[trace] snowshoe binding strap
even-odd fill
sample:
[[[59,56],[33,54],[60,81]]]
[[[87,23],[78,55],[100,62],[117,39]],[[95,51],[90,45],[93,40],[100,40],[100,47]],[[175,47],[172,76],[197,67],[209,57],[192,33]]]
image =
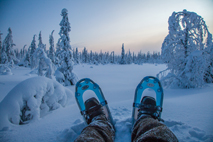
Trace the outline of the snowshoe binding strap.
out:
[[[164,122],[164,120],[160,118],[159,112],[162,112],[162,108],[158,106],[148,105],[142,105],[142,104],[139,106],[138,113],[139,111],[138,115],[138,119],[141,115],[146,114],[151,116],[155,119],[159,119],[157,120]]]

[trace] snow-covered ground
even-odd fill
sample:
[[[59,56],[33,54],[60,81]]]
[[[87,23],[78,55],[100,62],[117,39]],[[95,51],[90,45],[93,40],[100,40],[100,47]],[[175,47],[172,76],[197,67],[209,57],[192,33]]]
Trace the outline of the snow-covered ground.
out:
[[[84,78],[90,78],[97,83],[101,87],[107,101],[115,122],[116,132],[116,141],[130,141],[131,124],[132,104],[134,96],[134,92],[137,85],[144,76],[155,76],[160,71],[166,69],[165,65],[144,64],[142,65],[100,65],[96,66],[86,65],[78,65],[74,67],[74,71],[78,75],[79,79]],[[213,107],[212,103],[213,97],[212,93],[213,91],[213,84],[209,84],[205,87],[200,89],[164,89],[164,101],[162,117],[165,121],[165,123],[176,135],[180,141],[213,141],[213,125],[212,121],[213,117]],[[0,141],[20,141],[25,142],[32,141],[43,141],[47,142],[52,141],[73,141],[78,136],[85,125],[79,111],[77,104],[75,102],[65,107],[62,107],[53,111],[42,117],[25,125],[11,125],[9,129],[0,130]],[[0,103],[11,89],[24,80],[37,76],[38,75],[32,73],[30,69],[22,67],[16,67],[18,68],[12,69],[13,75],[0,75]],[[153,95],[152,90],[146,90],[144,94],[149,95]],[[75,86],[66,87],[73,92],[75,91]]]

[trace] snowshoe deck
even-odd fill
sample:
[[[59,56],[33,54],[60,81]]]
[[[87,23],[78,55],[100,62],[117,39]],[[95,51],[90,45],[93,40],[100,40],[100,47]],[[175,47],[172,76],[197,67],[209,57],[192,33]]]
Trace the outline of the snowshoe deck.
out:
[[[81,114],[83,117],[85,121],[88,116],[86,112],[85,103],[84,105],[83,96],[84,92],[88,90],[92,90],[96,95],[104,113],[107,118],[111,123],[112,125],[114,124],[113,121],[110,111],[108,107],[107,102],[100,87],[95,82],[88,78],[83,78],[85,79],[81,79],[76,85],[75,91],[75,95],[76,101],[79,107]]]
[[[161,116],[163,101],[163,95],[164,97],[163,89],[159,80],[156,78],[152,76],[146,76],[148,77],[144,77],[138,85],[135,91],[134,101],[133,104],[132,121],[132,124],[133,126],[136,120],[137,120],[138,112],[140,105],[142,97],[143,91],[148,88],[153,89],[155,91],[156,95],[156,104],[157,110],[156,114],[155,114],[158,119],[161,120]]]

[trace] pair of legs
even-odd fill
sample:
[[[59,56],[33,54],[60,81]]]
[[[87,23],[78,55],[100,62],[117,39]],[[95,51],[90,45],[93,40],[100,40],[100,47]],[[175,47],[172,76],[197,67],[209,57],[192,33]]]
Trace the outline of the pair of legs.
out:
[[[139,112],[137,120],[134,125],[132,130],[131,141],[136,142],[156,142],[154,141],[161,142],[178,142],[178,140],[176,137],[169,128],[158,120],[153,114],[154,114],[156,110],[155,109],[156,102],[155,102],[154,98],[148,97],[144,97],[141,102],[141,109],[139,109]],[[75,141],[76,142],[89,142],[93,141],[98,142],[113,142],[115,137],[115,131],[113,126],[107,119],[101,109],[100,104],[98,107],[98,102],[91,99],[90,102],[91,100],[92,106],[90,103],[89,105],[85,104],[88,111],[89,117],[87,121],[89,125],[85,128],[83,130],[79,136]]]

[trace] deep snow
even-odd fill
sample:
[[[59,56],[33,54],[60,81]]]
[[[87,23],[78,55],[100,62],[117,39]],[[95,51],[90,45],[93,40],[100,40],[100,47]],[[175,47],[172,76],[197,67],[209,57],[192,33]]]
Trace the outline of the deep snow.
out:
[[[46,115],[51,111],[58,109],[61,107],[64,107],[69,104],[73,104],[74,102],[74,94],[67,88],[66,88],[56,81],[55,80],[44,77],[39,76],[37,77],[30,78],[26,80],[25,80],[20,83],[10,91],[0,104],[0,130],[4,129],[9,129],[10,125],[14,124],[18,125],[23,123],[25,124],[30,122],[28,121],[37,120]]]
[[[115,122],[116,132],[116,141],[130,141],[132,105],[135,88],[142,78],[149,75],[155,76],[160,71],[166,69],[165,65],[144,64],[142,65],[100,65],[96,66],[86,65],[76,65],[74,68],[75,73],[78,75],[79,79],[84,78],[90,78],[94,81],[99,84],[107,100]],[[212,124],[213,114],[212,112],[213,108],[212,102],[213,98],[212,91],[213,93],[213,84],[208,84],[206,87],[198,89],[164,89],[164,101],[162,117],[165,121],[165,123],[176,135],[180,141],[213,141],[213,122]],[[85,125],[79,111],[77,104],[75,103],[50,112],[49,114],[25,125],[13,125],[7,130],[0,130],[0,141],[71,141],[78,136]],[[16,67],[18,68],[12,69],[13,75],[0,75],[0,101],[2,101],[9,91],[23,80],[36,76],[30,69],[22,67]],[[147,95],[154,95],[150,89],[143,92]],[[69,88],[73,93],[75,90],[75,86],[70,86],[65,88]]]

